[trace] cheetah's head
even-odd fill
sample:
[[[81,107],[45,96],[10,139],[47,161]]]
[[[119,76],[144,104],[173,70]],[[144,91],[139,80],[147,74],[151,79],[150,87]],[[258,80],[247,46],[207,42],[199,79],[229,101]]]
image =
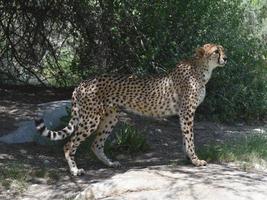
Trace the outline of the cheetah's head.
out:
[[[197,58],[203,60],[206,64],[207,62],[208,66],[215,68],[215,67],[220,66],[224,66],[227,62],[227,58],[224,52],[224,48],[220,45],[212,44],[206,44],[196,50]]]

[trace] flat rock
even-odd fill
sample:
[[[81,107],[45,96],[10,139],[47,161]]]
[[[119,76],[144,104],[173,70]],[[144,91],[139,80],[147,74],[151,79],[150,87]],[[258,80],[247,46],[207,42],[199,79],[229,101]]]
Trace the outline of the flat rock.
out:
[[[64,100],[62,101],[57,101],[46,103],[38,104],[37,107],[37,111],[36,111],[38,118],[43,118],[47,127],[52,128],[52,129],[57,127],[60,123],[60,118],[66,115],[67,113],[65,108],[70,106],[70,101],[68,100]],[[33,120],[28,120],[20,122],[15,126],[19,127],[17,129],[1,137],[0,138],[0,142],[9,143],[9,144],[16,143],[22,143],[31,142],[35,141],[39,143],[43,143],[45,141],[39,137],[38,136]]]
[[[197,199],[214,200],[237,200],[262,200],[267,199],[267,175],[263,173],[252,173],[240,171],[233,167],[213,164],[203,168],[189,167],[182,167],[180,166],[176,168],[166,166],[162,166],[157,168],[145,169],[138,169],[130,170],[122,174],[118,174],[107,180],[100,181],[89,185],[86,189],[76,196],[75,200],[92,200],[96,199],[107,200],[172,200],[193,200]]]

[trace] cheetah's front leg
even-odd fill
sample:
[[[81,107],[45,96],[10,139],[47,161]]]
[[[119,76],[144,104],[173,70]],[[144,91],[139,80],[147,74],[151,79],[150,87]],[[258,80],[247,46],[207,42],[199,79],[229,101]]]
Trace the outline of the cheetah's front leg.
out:
[[[194,112],[191,111],[191,112],[187,110],[186,112],[181,112],[184,113],[180,115],[180,121],[183,138],[183,144],[184,150],[187,156],[191,161],[193,165],[198,166],[203,166],[207,165],[207,162],[204,160],[200,160],[197,156],[195,152],[194,139],[193,126],[194,116]]]

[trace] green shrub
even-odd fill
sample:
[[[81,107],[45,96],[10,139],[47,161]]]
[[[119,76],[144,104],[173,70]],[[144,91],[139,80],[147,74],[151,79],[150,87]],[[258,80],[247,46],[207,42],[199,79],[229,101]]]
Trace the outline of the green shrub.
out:
[[[209,42],[221,44],[225,47],[229,61],[225,68],[215,70],[207,88],[207,97],[198,111],[202,117],[213,120],[228,121],[248,121],[261,120],[267,117],[267,45],[262,30],[267,17],[265,1],[228,1],[214,0],[178,1],[171,0],[149,1],[141,0],[126,1],[118,0],[111,3],[102,3],[103,14],[107,14],[107,21],[104,25],[108,39],[107,43],[110,53],[107,57],[110,61],[107,65],[107,69],[100,68],[101,73],[105,72],[134,73],[140,76],[161,73],[171,70],[179,60],[187,58],[194,53],[194,48]],[[92,51],[91,46],[86,46],[83,53]],[[96,71],[91,71],[94,76]]]
[[[127,2],[123,1],[119,1],[122,10],[118,9],[118,11],[125,14],[127,19],[121,17],[121,21],[126,20],[133,27],[126,30],[121,27],[128,39],[124,42],[128,42],[136,56],[132,56],[134,65],[138,67],[132,70],[140,74],[162,73],[173,68],[178,61],[194,54],[194,48],[208,42],[222,44],[225,48],[229,61],[225,68],[215,70],[207,89],[207,97],[198,112],[207,119],[226,121],[238,121],[242,120],[251,121],[265,119],[267,112],[267,45],[260,30],[264,24],[262,23],[267,17],[264,1],[248,1],[242,4],[242,1],[200,0],[195,1],[162,1],[158,2],[136,1]],[[121,32],[117,31],[116,40],[122,41]],[[255,15],[255,23],[249,21],[251,13]]]
[[[146,139],[144,135],[144,133],[141,133],[136,129],[134,127],[127,124],[123,124],[117,132],[115,132],[115,137],[114,137],[110,140],[107,141],[106,147],[106,151],[111,154],[112,154],[112,152],[118,153],[133,154],[147,151],[149,149],[149,145],[147,144]]]
[[[245,1],[235,0],[230,1],[214,0],[196,0],[192,1],[170,0],[149,1],[145,0],[83,1],[56,1],[40,5],[34,1],[29,4],[25,1],[20,0],[14,7],[11,1],[0,4],[4,7],[1,23],[4,27],[0,32],[3,36],[0,46],[2,63],[7,63],[8,68],[0,71],[1,80],[9,79],[13,81],[30,81],[29,76],[37,77],[45,84],[62,87],[77,84],[83,79],[105,73],[132,73],[142,76],[163,73],[174,68],[177,62],[192,55],[195,48],[206,43],[218,43],[225,47],[229,60],[225,68],[215,70],[207,89],[207,97],[199,111],[202,117],[223,121],[254,120],[261,120],[266,117],[267,109],[267,56],[266,31],[267,23],[266,0],[249,0]],[[15,40],[19,34],[23,40]],[[18,28],[9,25],[18,23]],[[29,13],[27,11],[32,9],[37,11]]]

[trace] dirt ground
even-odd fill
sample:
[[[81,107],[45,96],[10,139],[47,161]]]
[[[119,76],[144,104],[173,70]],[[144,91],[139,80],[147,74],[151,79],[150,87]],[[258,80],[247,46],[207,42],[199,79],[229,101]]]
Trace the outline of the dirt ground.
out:
[[[89,184],[112,177],[116,174],[123,173],[131,169],[139,169],[162,165],[178,167],[188,165],[188,167],[192,167],[186,160],[182,151],[182,141],[179,126],[178,119],[174,118],[164,119],[155,119],[145,118],[133,115],[123,115],[121,120],[127,120],[134,125],[142,132],[146,133],[146,137],[150,148],[148,152],[135,155],[118,154],[114,159],[120,161],[123,166],[121,169],[112,169],[105,166],[97,160],[85,154],[81,154],[77,153],[77,162],[78,166],[86,170],[86,174],[81,177],[71,177],[63,154],[63,150],[52,146],[42,146],[34,143],[6,145],[8,144],[0,144],[0,173],[0,177],[7,180],[8,174],[3,174],[11,166],[16,169],[8,172],[14,177],[18,176],[18,179],[23,179],[23,185],[21,186],[8,182],[8,186],[4,185],[0,186],[0,199],[39,199],[40,192],[37,188],[45,188],[45,192],[51,191],[46,198],[40,196],[40,199],[71,199],[80,191],[81,191]],[[17,122],[35,117],[36,104],[57,100],[68,99],[71,97],[71,90],[66,91],[58,90],[43,90],[36,88],[32,90],[25,88],[2,88],[0,91],[0,136],[5,134],[15,129]],[[241,124],[238,126],[230,126],[209,122],[197,122],[195,125],[195,141],[197,147],[205,145],[215,141],[223,141],[226,137],[230,137],[236,134],[245,134],[258,127],[248,126]],[[25,176],[21,177],[24,172]]]

